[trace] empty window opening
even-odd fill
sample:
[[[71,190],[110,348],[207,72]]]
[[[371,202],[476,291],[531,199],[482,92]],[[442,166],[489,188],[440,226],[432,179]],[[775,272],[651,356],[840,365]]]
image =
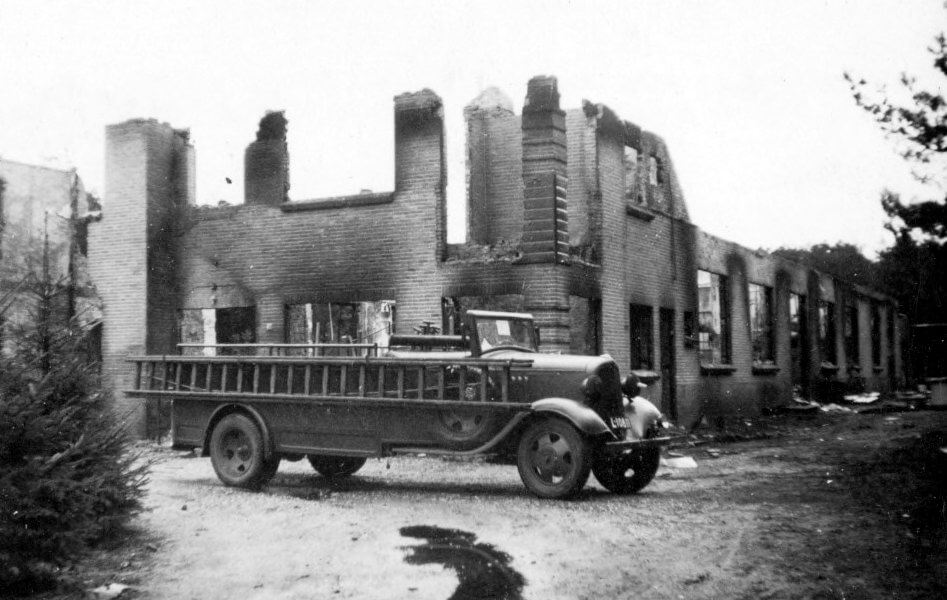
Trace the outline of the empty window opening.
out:
[[[685,348],[698,348],[698,331],[699,327],[697,321],[695,311],[683,311],[683,344]]]
[[[871,340],[872,366],[880,368],[882,364],[882,320],[880,307],[876,302],[871,302]]]
[[[394,331],[396,304],[392,299],[380,301],[360,301],[344,303],[309,303],[286,305],[286,343],[297,344],[375,344],[387,347],[389,338]]]
[[[638,153],[636,149],[629,146],[624,146],[623,167],[624,165],[624,194],[626,199],[639,203],[643,203],[643,196],[637,192],[637,181]]]
[[[748,287],[749,297],[749,312],[753,361],[760,364],[773,363],[775,359],[773,332],[773,321],[772,288],[761,285],[750,283]]]
[[[819,307],[819,346],[822,360],[835,365],[837,360],[836,339],[835,308],[835,303],[824,300],[820,300]]]
[[[256,308],[251,306],[245,307],[190,309],[179,310],[178,323],[180,342],[186,345],[181,348],[183,355],[203,355],[208,356],[253,353],[248,351],[234,348],[218,348],[219,344],[256,344]]]
[[[729,300],[726,276],[704,271],[698,271],[699,333],[699,346],[700,362],[707,364],[729,364],[731,355],[730,343]]]
[[[654,370],[653,318],[653,310],[651,306],[632,304],[629,307],[630,366],[632,370]]]
[[[844,317],[844,337],[845,355],[848,367],[858,367],[860,364],[860,349],[859,334],[858,311],[857,306],[853,300],[845,304]]]
[[[807,375],[808,371],[807,352],[808,347],[806,313],[806,300],[804,296],[790,292],[789,299],[789,325],[791,368],[791,380],[794,386],[799,386],[801,392],[805,393],[808,388]]]

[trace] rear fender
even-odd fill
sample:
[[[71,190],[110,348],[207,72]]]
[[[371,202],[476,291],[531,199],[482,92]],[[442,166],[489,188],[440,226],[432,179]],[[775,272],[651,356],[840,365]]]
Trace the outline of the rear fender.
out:
[[[605,433],[611,433],[607,426],[600,416],[590,408],[570,399],[553,397],[540,400],[531,404],[532,412],[539,414],[554,414],[563,417],[573,424],[578,430],[587,435],[593,436]]]
[[[629,421],[630,427],[628,431],[628,438],[638,440],[646,438],[649,431],[660,427],[661,419],[661,412],[653,403],[639,396],[631,399],[625,411],[626,417]]]
[[[263,439],[265,457],[268,458],[272,456],[274,447],[271,434],[261,414],[253,408],[242,404],[226,404],[217,408],[211,416],[204,434],[204,439],[202,451],[202,456],[208,456],[210,448],[210,440],[215,426],[223,417],[229,414],[238,413],[244,414],[253,420],[260,429]]]

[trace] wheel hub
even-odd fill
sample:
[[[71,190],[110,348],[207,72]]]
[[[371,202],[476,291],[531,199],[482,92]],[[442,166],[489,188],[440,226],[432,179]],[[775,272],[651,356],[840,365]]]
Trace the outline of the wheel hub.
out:
[[[547,436],[538,441],[538,447],[534,455],[533,463],[539,475],[549,482],[553,482],[564,477],[567,473],[571,464],[569,449],[561,439],[553,440],[551,436]]]
[[[250,448],[249,441],[241,432],[236,431],[230,433],[226,438],[224,444],[224,455],[227,460],[227,466],[228,470],[238,473],[246,472],[252,457],[252,449]]]

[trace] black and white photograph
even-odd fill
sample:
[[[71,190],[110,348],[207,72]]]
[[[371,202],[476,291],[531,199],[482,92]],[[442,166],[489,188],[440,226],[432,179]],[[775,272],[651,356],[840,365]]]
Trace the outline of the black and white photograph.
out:
[[[878,600],[947,598],[947,3],[942,0],[457,0],[271,0],[0,0],[0,597],[33,600],[593,600]]]

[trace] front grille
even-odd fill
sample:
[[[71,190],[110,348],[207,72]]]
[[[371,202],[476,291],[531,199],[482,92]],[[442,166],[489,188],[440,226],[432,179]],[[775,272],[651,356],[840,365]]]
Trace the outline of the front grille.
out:
[[[594,408],[599,415],[608,422],[608,417],[617,416],[622,416],[624,412],[621,387],[620,374],[617,364],[611,360],[598,366],[595,374],[601,381],[600,394]]]

